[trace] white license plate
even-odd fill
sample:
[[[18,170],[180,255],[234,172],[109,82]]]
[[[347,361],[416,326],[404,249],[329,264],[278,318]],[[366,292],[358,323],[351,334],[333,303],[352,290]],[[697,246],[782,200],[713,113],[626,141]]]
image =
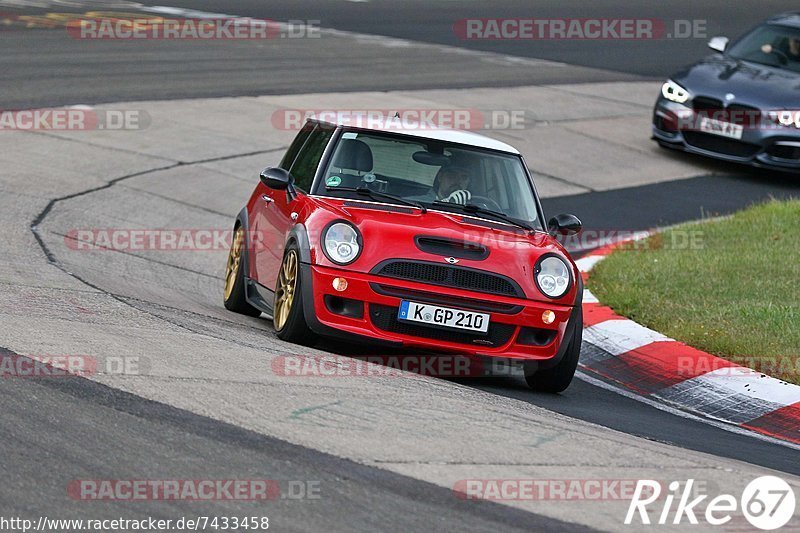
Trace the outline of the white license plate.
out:
[[[742,137],[744,126],[705,117],[702,117],[700,123],[700,130],[704,132],[713,134],[729,138],[740,140]]]
[[[489,326],[490,318],[489,314],[473,312],[407,301],[403,300],[399,308],[397,320],[410,321],[435,326],[486,333]]]

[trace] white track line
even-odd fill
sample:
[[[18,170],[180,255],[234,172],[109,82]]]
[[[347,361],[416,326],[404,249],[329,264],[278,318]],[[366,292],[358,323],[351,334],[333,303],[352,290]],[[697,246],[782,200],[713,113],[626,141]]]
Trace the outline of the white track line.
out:
[[[583,334],[584,341],[594,345],[613,356],[618,356],[637,349],[654,342],[668,342],[673,340],[660,333],[640,325],[628,319],[622,320],[608,320],[584,329]]]
[[[707,424],[732,433],[752,437],[773,444],[779,445],[800,451],[800,445],[778,439],[737,426],[721,422],[702,416],[695,415],[671,406],[659,401],[655,401],[631,392],[619,388],[606,382],[588,375],[584,371],[578,370],[575,376],[591,385],[607,390],[663,411],[680,417]]]

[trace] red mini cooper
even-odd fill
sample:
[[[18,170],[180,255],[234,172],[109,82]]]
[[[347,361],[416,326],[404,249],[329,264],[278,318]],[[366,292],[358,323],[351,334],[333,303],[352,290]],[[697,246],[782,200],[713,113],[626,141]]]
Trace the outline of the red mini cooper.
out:
[[[237,216],[225,277],[224,304],[227,309],[252,316],[271,314],[279,339],[308,345],[321,336],[433,351],[521,360],[529,386],[554,393],[566,389],[573,377],[579,357],[582,335],[582,281],[574,262],[554,237],[579,232],[582,223],[573,215],[558,215],[546,223],[532,178],[519,152],[509,145],[477,134],[461,131],[394,127],[390,120],[366,126],[309,120],[294,140],[278,167],[265,169],[246,207]]]

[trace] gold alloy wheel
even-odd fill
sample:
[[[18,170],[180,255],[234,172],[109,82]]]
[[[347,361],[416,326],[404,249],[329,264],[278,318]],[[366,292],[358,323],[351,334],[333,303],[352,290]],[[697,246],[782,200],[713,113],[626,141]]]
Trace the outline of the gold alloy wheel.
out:
[[[225,284],[224,297],[226,302],[230,298],[237,278],[242,255],[242,247],[244,239],[244,231],[240,226],[235,232],[226,267]]]
[[[280,331],[285,325],[288,319],[293,304],[297,280],[298,266],[297,255],[295,250],[289,250],[283,260],[280,271],[275,295],[274,314],[274,325],[276,329]]]

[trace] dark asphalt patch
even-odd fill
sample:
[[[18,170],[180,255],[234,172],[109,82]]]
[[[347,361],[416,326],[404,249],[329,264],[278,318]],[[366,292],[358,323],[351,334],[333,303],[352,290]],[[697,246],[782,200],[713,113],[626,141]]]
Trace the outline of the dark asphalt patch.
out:
[[[548,217],[561,213],[573,213],[581,219],[584,229],[597,231],[610,230],[645,230],[704,218],[730,214],[756,203],[775,198],[782,199],[800,196],[800,177],[764,170],[736,169],[734,174],[707,176],[627,188],[542,199],[542,204]],[[730,170],[731,165],[721,166]]]
[[[761,440],[751,436],[729,432],[702,422],[685,418],[660,410],[636,400],[593,385],[576,378],[565,392],[557,395],[532,392],[523,381],[509,378],[470,380],[464,384],[490,393],[517,399],[559,413],[650,440],[665,443],[687,449],[729,458],[800,476],[797,450]]]
[[[6,514],[36,519],[40,515],[63,518],[141,518],[149,516],[165,519],[202,516],[269,516],[271,527],[285,531],[583,531],[589,529],[487,501],[470,501],[457,498],[451,490],[337,457],[152,401],[79,377],[26,378],[8,377],[0,380],[0,400],[4,406],[4,415],[0,419],[0,443],[4,451],[4,482],[0,487],[0,505]],[[66,492],[70,481],[85,479],[199,480],[204,479],[271,479],[283,485],[291,481],[319,483],[319,499],[280,498],[261,502],[234,501],[77,501]],[[1,357],[20,357],[0,347]]]

